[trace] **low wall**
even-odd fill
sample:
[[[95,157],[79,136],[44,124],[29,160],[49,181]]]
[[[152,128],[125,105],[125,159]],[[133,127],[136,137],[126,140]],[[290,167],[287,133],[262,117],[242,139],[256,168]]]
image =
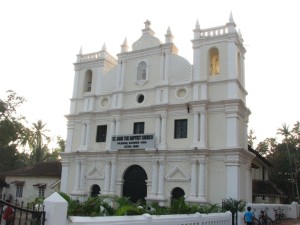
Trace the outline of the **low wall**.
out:
[[[70,216],[68,224],[79,225],[89,224],[102,225],[108,225],[106,224],[115,225],[183,225],[187,224],[204,225],[218,224],[219,225],[231,225],[231,215],[230,211],[225,213],[203,214],[198,213],[186,215],[161,215],[159,216],[146,214],[138,216],[120,216],[98,217],[84,217]]]
[[[252,210],[250,211],[255,211],[254,214],[257,219],[259,218],[260,211],[265,209],[268,208],[267,213],[269,217],[273,220],[275,220],[275,215],[274,208],[275,210],[279,208],[283,209],[283,212],[286,216],[286,218],[294,218],[292,219],[300,218],[300,210],[299,205],[297,202],[293,202],[290,204],[259,204],[249,203],[246,205],[246,209],[249,205],[250,206]],[[244,213],[239,213],[238,220],[238,225],[244,225]]]
[[[67,219],[67,210],[68,204],[57,192],[46,198],[44,202],[46,214],[46,218],[45,225],[67,225],[84,225],[88,224],[99,225],[145,225],[184,225],[188,224],[199,225],[210,225],[214,224],[223,225],[232,225],[232,217],[230,212],[222,213],[200,214],[200,213],[180,215],[161,215],[159,216],[146,214],[138,216],[117,216],[95,217],[89,217],[71,216]]]

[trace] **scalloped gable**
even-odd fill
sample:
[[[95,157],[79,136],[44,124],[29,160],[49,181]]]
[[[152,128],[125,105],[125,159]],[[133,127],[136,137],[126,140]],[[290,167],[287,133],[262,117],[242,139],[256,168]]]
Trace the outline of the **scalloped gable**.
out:
[[[143,33],[141,37],[134,43],[133,42],[132,49],[134,51],[149,48],[153,47],[157,47],[161,45],[162,42],[157,38],[153,35],[155,34],[151,28],[150,29],[151,22],[147,20],[144,24],[145,24],[145,29],[142,30]]]
[[[184,58],[180,56],[172,54],[170,57],[170,63],[169,80],[171,85],[189,82],[192,81],[192,65]]]

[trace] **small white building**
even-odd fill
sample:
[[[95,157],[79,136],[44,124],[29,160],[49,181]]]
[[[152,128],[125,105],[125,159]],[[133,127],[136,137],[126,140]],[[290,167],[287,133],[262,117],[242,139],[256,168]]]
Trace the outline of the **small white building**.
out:
[[[61,167],[61,163],[57,161],[50,162],[43,162],[30,166],[12,171],[6,172],[3,174],[5,177],[5,181],[8,186],[5,186],[2,191],[2,195],[5,195],[6,199],[10,198],[14,204],[16,202],[20,204],[22,202],[25,204],[33,201],[37,198],[45,198],[51,195],[51,194],[60,190]]]
[[[133,43],[130,51],[126,38],[121,47],[121,51],[116,58],[109,54],[105,46],[99,52],[84,54],[80,51],[77,57],[70,111],[68,116],[67,141],[65,152],[61,154],[62,160],[62,172],[61,191],[81,200],[97,194],[127,196],[133,200],[144,199],[148,201],[157,201],[161,205],[168,205],[171,199],[184,196],[187,202],[204,203],[220,203],[225,198],[243,199],[251,203],[252,195],[251,162],[255,155],[248,151],[247,138],[247,127],[250,111],[246,105],[246,96],[244,67],[245,51],[241,34],[237,30],[231,14],[229,20],[225,25],[204,29],[200,28],[198,20],[193,31],[194,35],[192,42],[193,56],[193,63],[178,55],[178,49],[173,42],[173,35],[169,27],[166,31],[164,43],[155,36],[150,22],[146,21],[141,37]],[[188,40],[187,47],[191,47]]]
[[[267,159],[262,156],[256,151],[249,147],[249,151],[255,154],[256,158],[252,161],[252,203],[256,203],[277,204],[283,204],[287,198],[287,195],[272,182],[270,181],[269,176],[270,170],[273,166]]]

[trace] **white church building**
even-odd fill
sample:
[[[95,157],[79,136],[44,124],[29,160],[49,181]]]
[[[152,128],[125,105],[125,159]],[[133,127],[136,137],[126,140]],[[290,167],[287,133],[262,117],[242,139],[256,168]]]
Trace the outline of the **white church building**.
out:
[[[133,201],[142,200],[159,202],[160,205],[168,205],[173,198],[184,197],[187,202],[196,203],[221,203],[222,199],[231,198],[252,202],[251,160],[256,156],[248,150],[247,137],[247,127],[250,111],[246,105],[246,96],[244,67],[245,53],[242,36],[237,30],[232,14],[225,25],[202,29],[197,20],[192,41],[193,57],[192,63],[178,54],[178,50],[173,41],[173,35],[169,27],[166,31],[164,42],[155,37],[150,21],[146,21],[140,38],[129,48],[126,38],[116,59],[109,53],[104,45],[101,51],[84,55],[81,50],[74,65],[75,69],[73,92],[71,100],[70,112],[67,116],[67,142],[65,152],[61,154],[62,160],[62,170],[61,191],[66,193],[79,200],[86,200],[89,196],[104,195],[128,196]]]

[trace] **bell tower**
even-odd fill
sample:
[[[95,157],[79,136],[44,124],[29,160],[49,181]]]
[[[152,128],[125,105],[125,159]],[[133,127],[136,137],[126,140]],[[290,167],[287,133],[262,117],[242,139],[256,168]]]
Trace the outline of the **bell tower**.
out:
[[[224,25],[210,28],[201,29],[198,19],[194,30],[193,49],[193,106],[201,108],[207,118],[207,126],[206,130],[208,139],[207,142],[208,146],[221,148],[222,146],[226,148],[236,148],[241,147],[247,150],[247,129],[248,117],[250,113],[246,106],[246,98],[247,92],[245,88],[244,61],[244,56],[246,51],[243,45],[243,39],[241,33],[236,31],[236,26],[231,12],[228,23]],[[222,137],[218,143],[212,143],[212,137],[221,133],[218,129],[224,129],[222,133],[228,136]]]

